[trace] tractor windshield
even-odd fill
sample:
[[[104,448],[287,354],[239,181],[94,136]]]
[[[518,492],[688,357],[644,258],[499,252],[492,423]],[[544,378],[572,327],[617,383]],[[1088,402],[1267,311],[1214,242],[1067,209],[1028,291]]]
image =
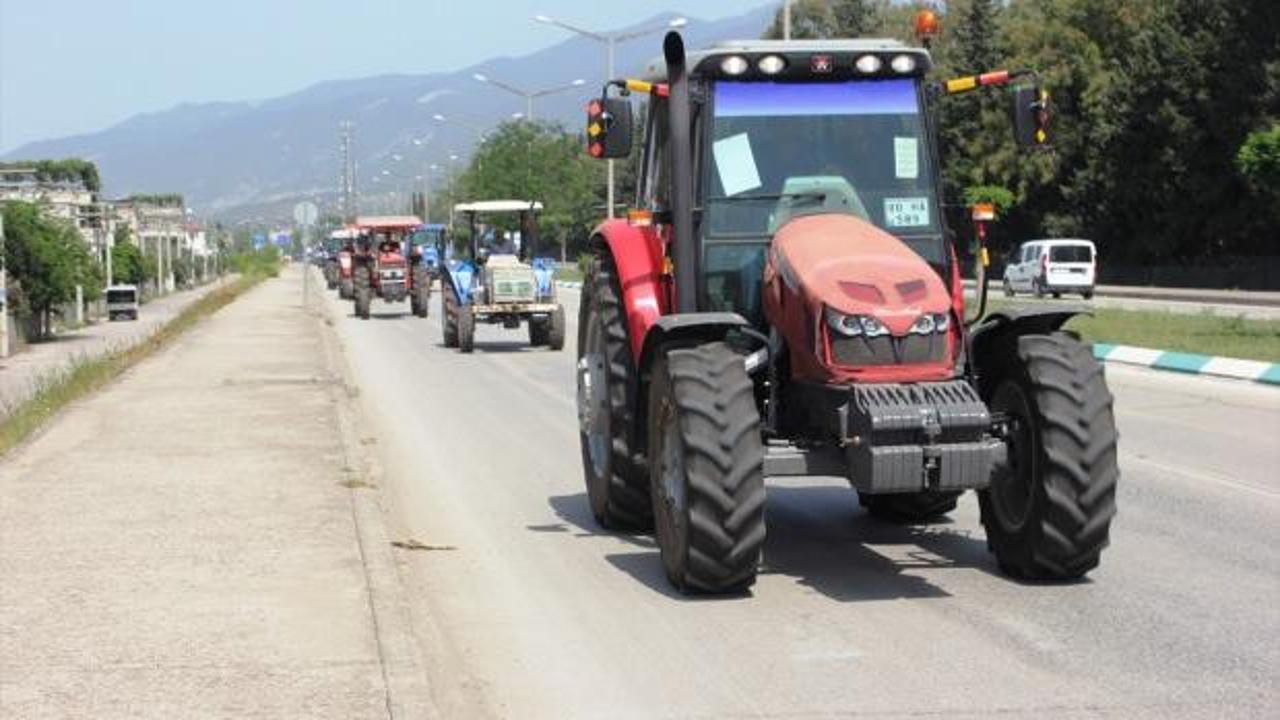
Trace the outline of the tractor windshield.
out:
[[[941,272],[948,262],[935,186],[931,151],[916,80],[892,79],[830,83],[719,82],[714,86],[712,119],[704,153],[702,190],[703,300],[709,308],[737,312],[759,323],[763,317],[759,295],[767,245],[775,231],[795,216],[822,213],[846,213],[860,217],[899,237]]]
[[[769,236],[790,218],[807,213],[851,213],[901,237],[940,232],[930,155],[915,82],[909,79],[836,83],[719,82],[715,87],[713,124],[704,197],[704,216],[709,236]]]

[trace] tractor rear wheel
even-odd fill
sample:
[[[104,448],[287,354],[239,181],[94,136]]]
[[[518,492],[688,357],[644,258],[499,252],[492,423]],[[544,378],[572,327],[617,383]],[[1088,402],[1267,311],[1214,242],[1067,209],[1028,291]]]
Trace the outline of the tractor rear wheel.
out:
[[[530,345],[533,347],[539,347],[547,344],[548,340],[549,319],[539,318],[530,318],[528,322],[528,329]]]
[[[588,499],[595,519],[605,528],[642,531],[652,528],[652,507],[642,449],[634,446],[635,371],[628,334],[627,320],[622,308],[620,286],[613,261],[605,250],[592,261],[584,282],[579,316],[576,372],[581,451]]]
[[[921,523],[941,519],[948,513],[955,510],[960,492],[940,492],[928,491],[915,493],[870,494],[859,493],[859,502],[872,516],[885,521],[901,523]]]
[[[430,277],[426,267],[422,265],[416,265],[412,271],[412,283],[411,308],[414,315],[420,318],[428,318],[430,295]]]
[[[991,548],[1004,572],[1020,578],[1043,580],[1068,580],[1080,577],[1098,565],[1102,551],[1109,543],[1109,525],[1116,511],[1115,497],[1119,472],[1117,462],[1117,437],[1112,408],[1113,400],[1106,384],[1102,366],[1095,360],[1091,348],[1066,332],[1018,337],[1008,364],[994,374],[989,406],[1008,421],[1007,460],[993,470],[991,486],[979,494],[981,517]]]
[[[353,285],[354,307],[356,316],[361,319],[368,319],[370,315],[370,309],[372,297],[372,290],[369,272],[364,268],[357,268],[353,274]]]
[[[456,310],[456,331],[459,350],[463,353],[472,353],[474,346],[474,317],[471,305],[463,305]]]
[[[745,369],[742,356],[720,341],[689,348],[668,350],[655,361],[649,395],[649,433],[650,483],[657,541],[668,579],[680,590],[719,593],[743,591],[755,582],[765,535],[764,452],[754,386]]]
[[[452,286],[443,286],[441,293],[442,299],[441,322],[443,330],[443,343],[446,348],[458,347],[457,311],[457,304]]]
[[[557,306],[550,316],[546,332],[545,344],[553,351],[558,351],[562,349],[564,345],[566,324],[563,306]]]

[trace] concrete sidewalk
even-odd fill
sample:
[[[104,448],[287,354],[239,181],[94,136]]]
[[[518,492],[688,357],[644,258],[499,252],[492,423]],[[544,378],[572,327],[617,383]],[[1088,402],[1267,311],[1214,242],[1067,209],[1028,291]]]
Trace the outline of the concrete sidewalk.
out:
[[[381,611],[401,590],[376,507],[376,490],[362,489],[347,417],[349,401],[327,330],[316,316],[299,308],[301,274],[295,270],[250,292],[99,394],[63,413],[44,433],[0,462],[0,718],[126,717],[345,718],[423,717],[430,714],[416,651],[402,641],[412,634],[398,614]]]
[[[226,278],[198,288],[178,292],[155,299],[142,306],[138,321],[101,322],[78,329],[61,333],[53,340],[31,344],[8,358],[0,360],[0,417],[7,415],[12,408],[30,398],[34,393],[40,380],[67,368],[78,358],[94,358],[117,349],[130,346],[149,336],[171,320],[186,307],[230,279]]]

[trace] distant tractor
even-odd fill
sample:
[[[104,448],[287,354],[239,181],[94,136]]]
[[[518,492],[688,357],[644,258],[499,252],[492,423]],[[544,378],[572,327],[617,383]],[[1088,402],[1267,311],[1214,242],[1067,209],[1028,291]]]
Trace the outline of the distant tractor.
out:
[[[339,289],[343,278],[342,262],[340,255],[344,249],[352,243],[356,234],[354,229],[343,228],[332,232],[322,245],[321,261],[327,289],[331,290]],[[346,260],[347,270],[346,274],[349,279],[350,257],[348,253]]]
[[[630,92],[647,96],[648,108],[635,211],[594,231],[578,326],[577,397],[582,457],[590,509],[604,527],[654,531],[667,577],[680,590],[718,593],[744,590],[755,581],[765,535],[765,477],[837,475],[848,479],[869,514],[892,522],[927,522],[953,510],[962,491],[976,489],[989,545],[1002,569],[1015,577],[1049,580],[1077,579],[1098,565],[1116,508],[1117,440],[1110,393],[1091,348],[1061,326],[1077,312],[1057,306],[984,314],[986,248],[972,248],[980,283],[977,307],[967,316],[960,262],[945,225],[932,106],[944,97],[987,86],[1010,87],[1015,135],[1023,148],[1043,147],[1048,141],[1049,106],[1034,73],[995,72],[938,83],[926,79],[931,54],[893,40],[746,41],[686,55],[681,36],[671,32],[645,80],[613,80],[588,108],[588,152],[598,158],[625,158],[633,138]]]
[[[442,264],[446,255],[448,240],[447,226],[442,224],[424,224],[416,228],[411,239],[414,249],[421,257],[429,278],[434,281],[439,278]]]
[[[333,233],[339,244],[335,254],[336,258],[338,282],[337,286],[339,298],[346,300],[354,300],[354,260],[356,249],[356,241],[361,233],[354,227],[348,227]]]
[[[539,202],[520,200],[490,200],[456,205],[455,212],[466,217],[470,233],[469,255],[441,265],[444,344],[466,353],[473,352],[476,323],[500,324],[507,329],[515,329],[527,322],[530,345],[558,350],[563,347],[565,330],[564,312],[556,297],[553,259],[537,257],[537,213],[543,208]],[[493,229],[494,247],[486,245],[476,218],[517,214],[520,233],[520,247],[503,247],[501,229]]]
[[[369,319],[372,300],[375,296],[391,304],[409,299],[412,314],[425,318],[428,314],[430,294],[430,282],[421,253],[413,251],[408,240],[409,234],[422,223],[418,218],[410,216],[373,216],[358,218],[356,224],[358,235],[355,241],[352,259],[353,298],[356,316],[362,319]]]

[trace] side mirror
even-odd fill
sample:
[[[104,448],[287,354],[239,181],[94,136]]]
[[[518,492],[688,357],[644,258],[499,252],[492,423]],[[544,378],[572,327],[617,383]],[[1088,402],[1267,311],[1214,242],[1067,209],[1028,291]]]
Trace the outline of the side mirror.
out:
[[[632,108],[629,99],[624,97],[614,98],[604,97],[592,100],[588,103],[587,132],[587,151],[593,157],[599,159],[609,159],[624,158],[630,155],[632,147]]]
[[[1028,84],[1015,87],[1012,91],[1012,115],[1015,138],[1018,145],[1025,149],[1049,148],[1051,139],[1050,130],[1052,111],[1048,93],[1036,84]]]

